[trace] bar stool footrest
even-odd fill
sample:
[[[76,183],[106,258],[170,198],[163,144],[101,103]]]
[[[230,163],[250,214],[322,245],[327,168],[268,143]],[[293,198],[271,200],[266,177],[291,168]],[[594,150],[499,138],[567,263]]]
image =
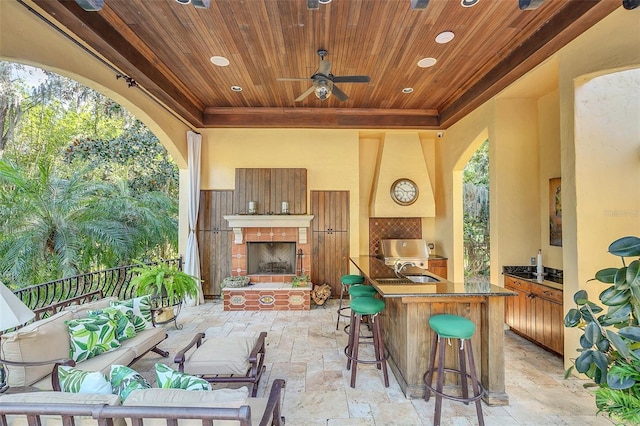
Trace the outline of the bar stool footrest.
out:
[[[431,370],[427,370],[427,371],[423,376],[423,382],[426,388],[426,392],[431,392],[442,397],[459,402],[463,402],[467,405],[472,402],[480,400],[486,392],[486,390],[480,381],[477,382],[479,390],[478,394],[466,398],[455,395],[448,394],[438,391],[435,387],[427,385],[427,376]],[[460,370],[448,368],[444,368],[444,373],[452,373],[456,374],[460,376],[462,373]],[[467,373],[466,376],[471,380],[473,380],[472,376]],[[430,395],[424,399],[427,401],[430,399]],[[434,369],[434,375],[439,370]],[[470,382],[467,386],[471,386]]]

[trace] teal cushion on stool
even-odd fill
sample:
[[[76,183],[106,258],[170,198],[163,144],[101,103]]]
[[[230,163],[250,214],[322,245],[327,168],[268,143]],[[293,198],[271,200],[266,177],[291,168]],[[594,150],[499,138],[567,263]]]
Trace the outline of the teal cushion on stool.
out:
[[[447,338],[468,339],[472,337],[475,331],[475,324],[470,320],[460,316],[447,314],[443,314],[432,316],[429,320],[429,325],[439,336]]]
[[[364,283],[364,277],[359,275],[343,275],[341,278],[341,283],[345,285],[360,284]]]
[[[361,315],[373,315],[377,314],[382,311],[385,307],[385,303],[381,300],[373,297],[359,297],[351,300],[350,305],[351,310],[356,314]]]
[[[369,285],[354,285],[349,288],[349,293],[351,297],[355,298],[360,297],[373,296],[377,294],[377,292],[375,288]]]

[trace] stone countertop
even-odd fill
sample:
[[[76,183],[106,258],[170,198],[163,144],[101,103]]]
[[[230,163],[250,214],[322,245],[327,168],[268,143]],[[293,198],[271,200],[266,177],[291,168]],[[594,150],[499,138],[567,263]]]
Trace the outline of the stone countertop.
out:
[[[378,279],[391,278],[395,276],[392,268],[384,264],[384,261],[374,256],[360,256],[350,258],[350,260],[372,284],[383,297],[454,297],[477,296],[512,296],[516,294],[499,286],[488,283],[484,284],[458,283],[454,283],[427,271],[422,271],[421,275],[436,278],[439,282],[422,283],[400,284],[394,284],[379,282]]]
[[[536,276],[535,267],[521,266],[503,266],[503,275],[511,276],[519,279],[533,283],[544,285],[544,286],[558,290],[563,290],[563,278],[562,271],[545,267],[545,272],[542,279],[540,279]]]

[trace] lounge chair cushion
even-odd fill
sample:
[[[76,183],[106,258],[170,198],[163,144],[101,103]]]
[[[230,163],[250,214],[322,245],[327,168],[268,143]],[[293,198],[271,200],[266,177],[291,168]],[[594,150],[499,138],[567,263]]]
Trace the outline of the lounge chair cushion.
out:
[[[129,340],[125,340],[121,342],[121,347],[133,350],[137,357],[143,355],[165,339],[166,337],[166,331],[162,328],[149,328],[136,333],[135,339]]]
[[[12,332],[4,334],[1,340],[1,353],[0,358],[10,361],[21,362],[33,362],[69,358],[70,339],[65,321],[70,320],[74,317],[71,312],[60,312],[48,318],[43,319]],[[5,365],[7,373],[7,383],[11,387],[29,386],[51,373],[53,365],[49,365],[24,367],[18,366]]]
[[[160,405],[168,407],[196,406],[200,407],[227,408],[238,408],[244,405],[248,405],[248,400],[254,398],[248,398],[248,388],[244,386],[237,389],[219,389],[211,391],[195,392],[182,389],[165,389],[155,388],[133,391],[122,405],[127,406],[155,406]],[[202,426],[201,420],[179,420],[179,426]],[[166,426],[166,420],[159,420],[145,419],[145,426]],[[239,421],[215,421],[214,426],[231,426],[238,425]],[[261,418],[264,409],[259,413]]]
[[[120,404],[120,400],[117,395],[97,394],[83,394],[81,399],[76,393],[46,391],[44,392],[36,392],[9,394],[0,396],[0,404],[12,402],[36,404],[97,404],[114,406]],[[11,426],[27,426],[28,422],[26,416],[12,415],[7,417],[8,424]],[[52,415],[50,416],[42,416],[42,426],[62,426],[61,417]],[[96,421],[91,417],[76,417],[74,418],[76,426],[96,426]],[[127,426],[123,419],[115,419],[114,426]]]
[[[63,308],[64,311],[68,311],[72,313],[74,319],[85,318],[88,316],[88,312],[96,310],[103,309],[109,306],[112,301],[117,301],[118,299],[112,296],[100,299],[87,303],[77,305],[73,305]]]
[[[258,336],[249,337],[237,336],[226,336],[223,338],[210,337],[204,339],[200,347],[193,351],[187,354],[184,365],[184,372],[188,374],[199,375],[212,375],[219,374],[228,375],[233,374],[245,376],[250,366],[248,358],[254,346]]]

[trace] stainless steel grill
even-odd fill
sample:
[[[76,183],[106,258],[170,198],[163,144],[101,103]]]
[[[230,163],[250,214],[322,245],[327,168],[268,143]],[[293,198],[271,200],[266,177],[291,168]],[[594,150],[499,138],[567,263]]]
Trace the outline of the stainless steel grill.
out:
[[[414,263],[416,267],[427,270],[430,251],[426,241],[421,239],[386,239],[380,241],[380,251],[386,265],[392,266],[399,262],[410,262]]]

